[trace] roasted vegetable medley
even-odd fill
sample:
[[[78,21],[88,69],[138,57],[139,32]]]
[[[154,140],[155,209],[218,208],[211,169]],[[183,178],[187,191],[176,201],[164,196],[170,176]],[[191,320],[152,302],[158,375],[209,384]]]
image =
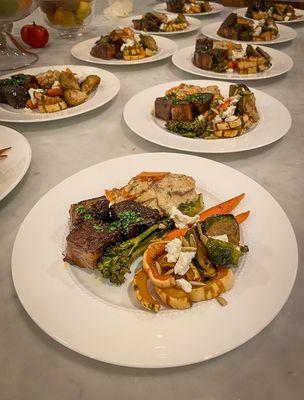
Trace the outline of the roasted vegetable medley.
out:
[[[217,86],[210,86],[204,87],[189,85],[183,83],[178,86],[171,89],[167,90],[164,97],[158,97],[155,101],[154,109],[155,117],[166,121],[165,127],[171,132],[185,137],[192,138],[212,139],[219,138],[230,138],[242,135],[259,120],[259,115],[256,106],[255,96],[248,87],[242,84],[238,85],[231,85],[228,96],[224,97]]]
[[[248,44],[245,50],[242,44],[234,43],[230,41],[221,41],[210,39],[202,35],[197,40],[193,59],[193,63],[199,68],[206,70],[210,70],[221,73],[224,72],[236,72],[243,75],[246,74],[254,74],[265,71],[271,67],[271,59],[270,55],[259,47],[254,48],[252,45]]]
[[[271,3],[264,0],[260,0],[255,2],[250,6],[247,9],[246,13],[246,17],[251,18],[257,20],[261,20],[269,18],[273,18],[275,21],[282,22],[297,20],[300,16],[296,14],[294,7],[290,4],[275,3]]]
[[[209,2],[209,1],[186,0],[169,0],[165,3],[167,4],[167,11],[170,12],[179,13],[190,14],[203,13],[208,12],[212,10],[212,8]]]
[[[28,111],[32,111],[36,110],[41,113],[51,113],[61,111],[81,104],[87,101],[89,97],[97,88],[101,82],[101,78],[96,75],[79,76],[67,68],[65,71],[51,70],[35,75],[28,75],[22,74],[14,75],[9,78],[0,81],[0,102],[7,104],[16,109],[23,108]]]
[[[153,12],[149,12],[143,15],[141,19],[136,19],[132,20],[134,29],[139,31],[150,32],[172,32],[184,30],[188,27],[189,24],[186,18],[182,13],[177,16],[166,14]]]
[[[143,34],[138,35],[131,28],[124,28],[122,29],[113,30],[111,33],[101,37],[95,44],[91,50],[90,54],[94,57],[108,60],[115,59],[123,59],[127,61],[132,61],[141,59],[155,55],[157,53],[158,49],[157,43],[153,37],[149,35]]]

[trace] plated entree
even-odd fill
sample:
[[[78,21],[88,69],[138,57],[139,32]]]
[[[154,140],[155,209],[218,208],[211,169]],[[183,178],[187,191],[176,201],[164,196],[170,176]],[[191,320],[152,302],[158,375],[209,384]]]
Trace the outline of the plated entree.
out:
[[[0,103],[7,104],[15,109],[23,109],[30,112],[37,111],[40,113],[51,113],[60,111],[77,106],[87,101],[100,84],[101,78],[96,75],[79,76],[68,68],[65,70],[49,70],[36,75],[20,74],[14,75],[0,81]]]
[[[257,110],[255,97],[248,87],[242,84],[231,84],[229,90],[229,94],[225,96],[221,92],[218,86],[214,85],[203,87],[181,83],[181,84],[166,91],[163,97],[156,98],[154,106],[154,113],[156,118],[166,121],[165,127],[172,133],[189,138],[207,139],[226,138],[231,138],[242,135],[248,131],[253,125],[259,121],[259,114]]]
[[[212,7],[209,2],[210,1],[187,0],[168,0],[166,3],[167,11],[170,12],[176,13],[191,14],[203,13],[212,11]]]
[[[269,17],[264,20],[259,21],[255,21],[239,16],[235,13],[231,13],[224,21],[220,26],[217,32],[218,35],[225,38],[233,40],[246,41],[270,41],[276,39],[279,35],[279,31],[274,19]]]
[[[133,19],[132,21],[134,29],[139,31],[150,32],[173,32],[182,31],[186,29],[189,24],[185,16],[181,13],[176,16],[162,13],[154,12],[148,12],[139,19]]]
[[[254,48],[251,44],[248,44],[245,49],[242,44],[234,43],[230,41],[218,40],[214,40],[202,35],[197,40],[193,60],[194,65],[202,69],[217,72],[236,72],[243,75],[246,74],[254,74],[265,71],[271,67],[271,59],[270,55],[259,47]]]
[[[115,29],[108,34],[101,37],[94,45],[90,52],[91,56],[107,60],[116,59],[123,59],[127,61],[140,60],[157,54],[158,48],[156,41],[152,36],[145,34],[136,34],[131,28]]]
[[[243,198],[243,194],[204,211],[203,194],[197,192],[195,180],[190,176],[167,172],[143,172],[132,178],[123,188],[107,190],[103,196],[78,202],[70,206],[70,231],[66,239],[67,243],[65,261],[80,267],[99,270],[104,278],[118,286],[125,282],[125,275],[131,272],[131,265],[139,256],[143,255],[143,266],[134,274],[133,285],[136,298],[145,308],[157,312],[160,308],[160,302],[149,293],[147,283],[151,281],[161,301],[166,305],[173,308],[182,309],[190,307],[191,303],[216,298],[233,286],[233,274],[231,268],[237,267],[239,258],[248,251],[248,247],[240,245],[240,235],[239,224],[248,217],[249,211],[234,217],[231,213]],[[219,299],[220,303],[225,304],[224,299]]]
[[[260,0],[255,2],[247,8],[245,16],[257,20],[261,20],[269,18],[273,18],[275,21],[282,22],[294,21],[301,17],[301,15],[297,15],[294,7],[290,4],[274,3],[270,3],[264,0]]]

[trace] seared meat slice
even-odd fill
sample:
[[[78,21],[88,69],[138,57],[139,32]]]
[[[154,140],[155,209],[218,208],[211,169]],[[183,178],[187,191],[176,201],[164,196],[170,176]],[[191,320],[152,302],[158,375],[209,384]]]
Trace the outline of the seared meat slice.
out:
[[[122,238],[121,231],[110,226],[98,220],[91,221],[87,221],[75,227],[69,234],[66,239],[67,243],[65,261],[83,268],[95,269],[99,260],[103,254],[106,247],[113,245],[121,241]]]
[[[181,13],[183,12],[183,8],[186,2],[186,0],[169,0],[167,3],[167,11],[175,13]]]
[[[191,103],[187,102],[180,102],[177,104],[172,106],[171,110],[172,120],[177,121],[185,122],[186,121],[192,122],[194,119],[193,109],[193,105]]]
[[[27,90],[22,86],[14,84],[3,84],[5,85],[1,85],[0,92],[0,102],[8,104],[12,107],[16,109],[23,108],[26,106],[26,102],[30,99],[30,96]]]
[[[210,70],[212,69],[212,65],[213,59],[212,55],[206,52],[207,53],[198,52],[200,51],[195,51],[193,61],[194,65],[198,67],[199,68],[206,70]]]
[[[91,56],[96,57],[94,58],[99,58],[103,59],[108,60],[115,58],[115,54],[117,53],[117,49],[115,45],[107,42],[107,38],[103,38],[103,36],[101,39],[97,41],[95,45],[92,48],[90,52]]]
[[[156,117],[167,121],[171,120],[171,116],[172,100],[166,100],[166,98],[164,97],[160,97],[155,99],[155,115]]]
[[[147,207],[142,205],[135,201],[131,200],[126,200],[121,202],[113,204],[110,208],[110,213],[111,217],[115,222],[113,223],[118,225],[121,229],[125,238],[131,238],[136,236],[160,220],[161,216],[158,210]]]
[[[70,220],[72,227],[74,227],[79,224],[85,221],[89,221],[95,219],[99,219],[104,220],[107,218],[109,209],[109,202],[105,196],[94,198],[81,201],[75,204],[72,204],[69,211],[70,215]]]
[[[211,93],[202,93],[199,100],[193,102],[193,104],[194,110],[200,114],[202,114],[206,111],[209,110],[211,103],[214,97],[215,96]]]

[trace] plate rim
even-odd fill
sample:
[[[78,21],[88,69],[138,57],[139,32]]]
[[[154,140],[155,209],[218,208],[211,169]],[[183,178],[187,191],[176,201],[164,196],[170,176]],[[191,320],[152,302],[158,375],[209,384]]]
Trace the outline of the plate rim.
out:
[[[5,125],[0,125],[0,130],[4,128],[12,134],[19,138],[25,145],[27,151],[26,162],[22,171],[18,177],[12,185],[10,185],[8,189],[2,193],[0,193],[0,201],[4,199],[7,196],[14,190],[24,177],[28,170],[31,163],[32,157],[32,150],[29,142],[25,137],[25,136],[18,131],[12,128],[4,126]]]
[[[208,159],[196,156],[176,153],[157,152],[159,153],[143,153],[119,157],[101,162],[77,172],[59,183],[52,188],[45,194],[36,203],[26,216],[18,230],[14,244],[12,253],[11,266],[11,270],[14,286],[20,301],[24,309],[34,322],[50,337],[66,347],[80,354],[96,360],[101,361],[115,365],[139,368],[164,368],[181,366],[194,364],[214,358],[227,353],[236,348],[241,346],[250,340],[268,326],[271,322],[280,312],[286,303],[292,291],[297,274],[298,266],[298,248],[297,239],[292,225],[287,214],[277,200],[273,197],[271,193],[249,176],[231,167],[213,160]],[[149,156],[151,155],[156,156],[160,155],[165,157],[167,156],[202,160],[210,165],[215,165],[240,176],[256,187],[275,204],[280,214],[288,225],[290,235],[290,240],[295,251],[294,256],[295,265],[290,276],[290,285],[287,291],[284,295],[284,299],[267,320],[263,322],[262,326],[255,330],[247,337],[243,340],[233,345],[224,351],[208,356],[205,358],[199,357],[192,361],[182,362],[178,361],[159,365],[160,363],[144,365],[141,363],[112,361],[114,360],[98,358],[91,354],[87,354],[77,349],[54,334],[52,334],[36,320],[28,309],[18,291],[15,278],[15,273],[14,261],[16,254],[16,249],[21,232],[23,227],[39,203],[49,195],[49,192],[54,191],[57,187],[62,185],[71,178],[93,169],[102,164],[116,160],[126,159]]]
[[[104,69],[92,66],[76,64],[75,65],[69,64],[55,64],[53,65],[39,66],[35,67],[25,68],[18,70],[18,73],[28,73],[41,70],[53,69],[58,68],[68,68],[72,69],[76,67],[77,68],[94,70],[102,76],[102,74],[106,75],[115,82],[115,89],[109,99],[106,99],[102,104],[98,104],[88,109],[82,110],[77,109],[78,106],[73,108],[77,112],[70,114],[68,113],[64,114],[60,114],[60,112],[44,115],[40,114],[42,118],[31,119],[27,119],[25,115],[32,115],[30,114],[22,113],[18,114],[22,118],[18,119],[14,119],[9,117],[2,116],[1,112],[3,109],[0,104],[0,122],[21,123],[36,123],[53,122],[59,120],[63,120],[69,118],[75,117],[80,115],[85,114],[105,105],[116,97],[120,90],[121,86],[119,78],[113,73]],[[1,75],[1,79],[6,78],[13,74],[9,73],[2,76]],[[46,118],[47,115],[51,117]],[[87,104],[90,100],[89,101],[83,104]],[[100,91],[102,88],[100,86]]]
[[[212,71],[208,74],[209,71],[204,71],[206,70],[201,69],[201,73],[190,70],[190,68],[182,67],[178,64],[178,60],[176,60],[180,52],[188,50],[190,52],[191,48],[193,52],[196,45],[192,45],[179,49],[173,54],[172,59],[173,64],[179,69],[185,72],[198,76],[214,79],[248,81],[267,79],[282,75],[289,72],[294,66],[294,61],[289,55],[284,52],[277,49],[260,45],[259,47],[268,52],[282,55],[285,59],[290,65],[286,70],[270,75],[265,75],[261,74],[260,76],[256,76],[256,74],[248,75],[240,75],[242,74],[230,76],[220,73],[216,73]],[[211,75],[211,72],[216,74],[218,75]]]
[[[181,80],[168,82],[164,82],[160,84],[149,87],[137,93],[129,99],[125,105],[123,112],[123,117],[126,124],[131,131],[143,139],[163,147],[181,151],[199,154],[223,154],[236,153],[253,150],[267,146],[283,138],[289,131],[292,125],[292,118],[290,112],[286,106],[281,102],[272,96],[258,89],[250,87],[248,88],[261,95],[264,95],[272,99],[279,104],[286,113],[286,116],[288,116],[288,128],[285,133],[280,136],[274,140],[268,141],[265,143],[253,146],[249,146],[248,148],[232,148],[228,150],[214,149],[207,149],[201,150],[194,147],[190,149],[186,148],[182,144],[166,145],[162,144],[158,141],[147,138],[147,136],[140,133],[145,131],[143,129],[139,132],[139,129],[134,129],[132,125],[129,121],[128,117],[126,117],[128,108],[135,97],[142,95],[145,92],[147,92],[152,89],[166,85],[175,86],[181,83],[192,84],[198,84],[198,80],[203,84],[211,85],[213,84],[218,85],[225,84],[229,85],[234,83],[231,81],[226,80],[218,81],[216,80],[198,79],[186,80]],[[162,130],[161,126],[157,126],[157,129]]]

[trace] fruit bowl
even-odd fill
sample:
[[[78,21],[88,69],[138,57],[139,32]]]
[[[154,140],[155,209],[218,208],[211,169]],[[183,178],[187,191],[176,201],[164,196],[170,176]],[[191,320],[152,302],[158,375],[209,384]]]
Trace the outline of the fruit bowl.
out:
[[[22,46],[12,34],[13,21],[14,22],[24,18],[29,15],[38,7],[40,0],[0,0],[0,71],[21,68],[32,64],[39,59],[37,55],[26,50]]]
[[[50,27],[59,31],[61,37],[73,37],[82,35],[92,18],[93,12],[93,6],[94,0],[41,0],[40,7],[46,22]]]

